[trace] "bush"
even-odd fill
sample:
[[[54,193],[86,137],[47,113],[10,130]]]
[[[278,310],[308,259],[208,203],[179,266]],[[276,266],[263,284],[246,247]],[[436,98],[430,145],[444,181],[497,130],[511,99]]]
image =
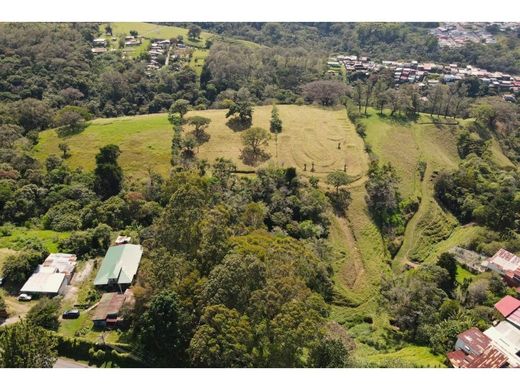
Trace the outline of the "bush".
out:
[[[27,315],[27,320],[33,324],[39,326],[49,330],[58,330],[59,326],[59,314],[60,308],[59,299],[50,299],[45,297],[40,299],[37,304],[30,309]]]

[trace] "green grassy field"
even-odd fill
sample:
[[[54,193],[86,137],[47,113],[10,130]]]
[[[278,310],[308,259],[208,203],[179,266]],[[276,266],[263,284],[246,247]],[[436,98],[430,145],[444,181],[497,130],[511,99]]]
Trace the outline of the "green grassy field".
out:
[[[131,30],[135,30],[140,35],[147,39],[166,39],[177,38],[178,36],[182,36],[186,44],[196,47],[205,48],[206,40],[213,37],[213,34],[206,32],[202,32],[199,40],[191,40],[188,36],[188,29],[180,27],[160,25],[151,23],[141,22],[114,22],[109,24],[112,28],[112,36],[128,35]],[[104,33],[105,24],[100,27],[101,31]]]
[[[321,177],[334,170],[343,168],[346,163],[349,175],[358,176],[364,172],[366,157],[363,151],[363,143],[346,117],[345,110],[327,110],[311,106],[279,105],[279,111],[283,124],[283,131],[278,137],[278,148],[273,137],[267,149],[272,157],[262,165],[276,162],[283,166],[294,166],[303,174],[310,175],[311,163],[315,163],[315,175]],[[59,138],[54,130],[48,130],[40,133],[40,142],[35,149],[35,156],[41,160],[52,154],[60,154],[58,147],[59,142],[66,142],[71,148],[71,156],[67,161],[71,167],[81,167],[91,170],[95,165],[95,155],[101,146],[111,143],[117,144],[121,149],[120,163],[124,170],[126,177],[131,180],[143,178],[150,168],[164,175],[168,174],[170,167],[170,150],[172,131],[166,114],[153,114],[141,116],[99,119],[93,121],[82,133],[65,138]],[[232,158],[239,169],[254,169],[242,163],[239,157],[242,146],[240,132],[235,132],[226,125],[225,110],[207,110],[203,111],[188,112],[187,117],[201,115],[210,118],[212,122],[207,130],[211,137],[210,141],[199,148],[198,157],[212,162],[218,157]],[[259,106],[254,108],[253,125],[269,129],[271,106]],[[307,172],[302,171],[307,163]],[[340,142],[341,149],[336,148]],[[188,125],[184,131],[189,131]]]
[[[18,243],[22,240],[40,239],[49,252],[57,252],[59,240],[63,239],[69,236],[71,232],[57,232],[49,230],[34,230],[21,227],[12,228],[11,235],[0,237],[0,248],[4,248],[17,249]]]

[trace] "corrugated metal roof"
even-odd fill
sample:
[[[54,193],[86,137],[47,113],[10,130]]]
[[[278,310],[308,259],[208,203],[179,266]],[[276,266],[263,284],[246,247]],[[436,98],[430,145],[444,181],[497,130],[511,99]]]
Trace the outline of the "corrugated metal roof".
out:
[[[476,355],[480,355],[488,346],[490,343],[490,339],[476,327],[473,327],[458,335],[458,337],[464,344],[470,348],[470,350],[464,352],[470,352],[470,354],[473,350]]]
[[[520,308],[520,300],[519,300],[509,295],[504,297],[493,306],[505,317],[507,317],[512,313],[519,308]]]
[[[64,281],[65,274],[59,273],[51,273],[39,272],[33,274],[27,281],[23,286],[20,291],[23,293],[40,293],[55,294],[59,293],[59,291]]]
[[[520,308],[516,310],[507,317],[507,321],[511,323],[520,329]]]
[[[500,351],[493,347],[488,347],[481,355],[471,360],[466,367],[469,368],[498,368],[502,367],[507,364],[507,357]]]
[[[106,320],[107,316],[110,314],[114,315],[118,315],[120,310],[123,305],[126,298],[126,294],[112,293],[103,294],[97,307],[92,318],[94,322],[95,321],[102,321]]]
[[[489,259],[488,263],[496,266],[496,267],[504,272],[510,271],[514,271],[520,267],[520,257],[517,256],[502,248]]]
[[[59,272],[64,273],[70,276],[74,271],[76,264],[77,260],[77,256],[73,254],[57,253],[51,253],[45,260],[42,265],[48,267],[53,267],[58,268]]]
[[[94,282],[95,285],[107,285],[112,280],[120,284],[130,284],[137,272],[143,251],[141,245],[125,244],[123,245],[113,246],[109,248],[103,260]]]

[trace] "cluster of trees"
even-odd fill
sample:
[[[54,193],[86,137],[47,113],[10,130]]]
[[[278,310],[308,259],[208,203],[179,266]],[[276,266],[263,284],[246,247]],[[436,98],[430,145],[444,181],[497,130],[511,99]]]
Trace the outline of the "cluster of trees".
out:
[[[215,96],[217,105],[230,93],[225,90],[237,91],[242,87],[248,88],[255,102],[262,102],[275,99],[281,103],[295,103],[300,96],[300,87],[307,83],[321,78],[325,68],[325,52],[318,55],[304,49],[295,47],[277,48],[250,48],[237,43],[216,42],[212,46],[205,62],[201,77],[201,86],[207,93]]]
[[[360,113],[367,114],[367,109],[371,106],[381,113],[387,108],[390,112],[390,116],[401,115],[413,119],[421,112],[429,113],[433,117],[464,117],[468,116],[470,100],[468,96],[468,90],[467,81],[459,81],[449,84],[439,84],[424,90],[413,84],[406,84],[399,86],[399,89],[394,88],[394,83],[391,72],[384,70],[367,77],[363,73],[359,79],[353,80],[346,90],[346,94],[356,106]]]
[[[418,207],[418,202],[411,199],[403,199],[398,189],[399,179],[394,167],[389,163],[381,164],[376,160],[371,162],[368,174],[368,179],[365,186],[367,192],[366,199],[367,206],[373,218],[380,230],[387,243],[387,248],[392,256],[396,254],[402,243],[405,228],[406,224]]]
[[[518,223],[520,216],[519,176],[515,170],[502,170],[491,161],[479,157],[471,153],[460,165],[456,171],[450,173],[446,172],[441,173],[435,185],[436,196],[461,222],[466,223],[473,221],[477,222],[499,232],[518,232]]]
[[[520,124],[520,110],[517,105],[506,102],[501,97],[486,97],[477,100],[473,106],[470,115],[476,119],[469,127],[469,131],[477,135],[484,140],[488,140],[494,134],[499,143],[504,154],[509,157],[512,161],[516,162],[520,161],[520,133],[517,131]]]
[[[193,69],[175,63],[147,76],[145,58],[139,59],[123,58],[119,52],[109,52],[94,56],[90,51],[92,39],[98,35],[99,23],[6,23],[0,27],[0,77],[0,110],[2,114],[11,113],[10,118],[2,119],[1,123],[13,123],[21,126],[27,131],[43,129],[53,124],[66,130],[80,128],[85,117],[82,112],[71,110],[60,112],[62,108],[70,106],[84,109],[91,115],[108,117],[158,112],[168,109],[176,99],[186,99],[194,106],[207,106],[210,101],[197,85],[197,77]],[[22,104],[23,112],[17,108]]]
[[[328,302],[332,297],[330,250],[322,239],[327,235],[329,202],[322,192],[300,180],[294,169],[269,168],[259,170],[254,178],[234,176],[232,162],[219,158],[204,175],[198,170],[178,170],[156,190],[159,199],[167,199],[160,215],[149,228],[141,231],[141,240],[148,254],[143,262],[137,286],[133,289],[136,295],[136,307],[130,314],[132,339],[138,353],[155,366],[232,367],[310,367],[347,366],[351,364],[352,341],[343,328],[328,319]]]
[[[450,253],[443,253],[435,264],[424,265],[395,277],[385,280],[381,287],[383,303],[389,310],[393,318],[393,324],[397,326],[401,335],[407,340],[417,344],[430,346],[434,353],[443,354],[453,349],[458,334],[471,327],[476,326],[483,330],[490,326],[495,316],[493,308],[494,304],[507,293],[507,287],[497,274],[483,274],[471,280],[466,278],[460,286],[456,281],[457,266],[455,258]]]

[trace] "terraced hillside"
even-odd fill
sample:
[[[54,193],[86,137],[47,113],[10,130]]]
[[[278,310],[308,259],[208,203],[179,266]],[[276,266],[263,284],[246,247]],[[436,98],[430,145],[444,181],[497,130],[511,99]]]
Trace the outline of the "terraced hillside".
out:
[[[374,111],[370,111],[370,116],[364,120],[367,127],[366,141],[370,144],[375,155],[383,162],[392,162],[401,178],[400,189],[403,197],[414,197],[421,200],[418,211],[408,223],[403,244],[395,258],[394,266],[399,268],[404,262],[433,261],[440,252],[439,248],[444,248],[443,242],[449,238],[452,246],[463,243],[455,238],[468,242],[468,237],[474,236],[474,230],[467,227],[459,227],[457,236],[452,237],[458,222],[451,214],[442,209],[433,197],[434,180],[439,171],[455,169],[460,161],[456,148],[458,135],[462,129],[463,121],[444,120],[440,119],[441,123],[434,123],[429,115],[422,114],[416,122],[407,122],[394,119],[386,115],[381,116]],[[500,150],[495,140],[491,142],[492,160],[503,166],[512,164]],[[419,161],[425,161],[426,167],[423,180],[421,181],[418,167]]]

